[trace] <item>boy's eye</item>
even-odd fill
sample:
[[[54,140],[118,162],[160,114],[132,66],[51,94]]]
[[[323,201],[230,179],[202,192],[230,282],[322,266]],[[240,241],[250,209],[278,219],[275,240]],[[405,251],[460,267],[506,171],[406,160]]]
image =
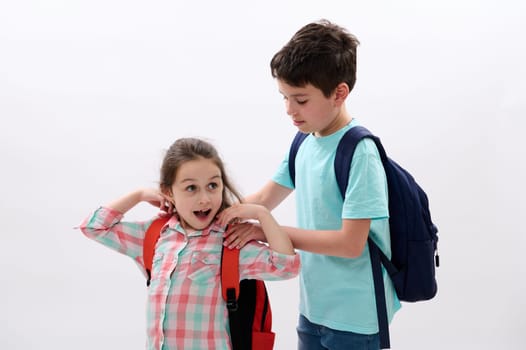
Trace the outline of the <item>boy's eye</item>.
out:
[[[303,104],[307,103],[307,100],[297,100],[297,102],[299,105],[303,105]]]

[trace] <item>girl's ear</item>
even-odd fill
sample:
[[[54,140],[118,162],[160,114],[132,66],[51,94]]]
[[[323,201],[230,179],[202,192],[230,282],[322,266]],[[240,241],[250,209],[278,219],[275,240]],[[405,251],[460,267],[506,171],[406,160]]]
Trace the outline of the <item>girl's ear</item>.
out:
[[[335,97],[335,102],[338,106],[344,103],[346,99],[350,92],[347,83],[342,82],[335,88],[334,99]]]
[[[172,192],[170,188],[166,186],[162,186],[161,184],[160,189],[161,193],[170,197],[172,197]]]
[[[160,190],[160,191],[164,196],[168,197],[169,205],[167,205],[169,214],[175,214],[177,213],[175,205],[175,201],[173,197],[173,194],[171,188],[165,188],[161,187]]]
[[[169,198],[170,198],[170,202],[171,202],[173,206],[174,204],[173,194],[171,188],[165,188],[161,187],[160,190],[162,194]]]

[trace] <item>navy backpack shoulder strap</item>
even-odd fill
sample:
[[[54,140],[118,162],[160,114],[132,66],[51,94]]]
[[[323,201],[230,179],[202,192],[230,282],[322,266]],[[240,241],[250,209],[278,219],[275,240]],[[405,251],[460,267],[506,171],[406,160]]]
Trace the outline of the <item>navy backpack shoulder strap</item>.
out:
[[[348,130],[341,139],[338,145],[335,157],[334,166],[336,178],[342,198],[344,198],[348,184],[349,177],[352,158],[357,145],[365,137],[371,138],[375,143],[377,147],[383,164],[386,159],[386,153],[378,137],[374,136],[369,130],[361,126],[355,126]],[[380,344],[382,349],[390,348],[388,321],[387,315],[385,293],[381,265],[381,257],[383,253],[369,236],[368,241],[372,269],[379,330]]]
[[[294,138],[290,147],[289,154],[288,162],[289,172],[293,184],[295,185],[295,162],[296,156],[300,146],[305,139],[309,134],[301,133],[303,132],[298,131]]]
[[[343,199],[345,197],[346,190],[347,188],[352,158],[357,144],[365,137],[373,137],[369,130],[361,126],[356,126],[349,129],[342,137],[337,147],[334,164],[334,168],[337,182]]]

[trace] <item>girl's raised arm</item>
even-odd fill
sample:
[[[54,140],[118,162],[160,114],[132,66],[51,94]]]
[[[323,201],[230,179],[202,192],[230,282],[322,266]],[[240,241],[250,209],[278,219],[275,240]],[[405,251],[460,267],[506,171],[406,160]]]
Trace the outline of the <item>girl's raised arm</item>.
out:
[[[236,204],[226,209],[220,214],[219,219],[221,224],[226,224],[237,218],[242,219],[253,219],[259,221],[262,230],[271,249],[279,253],[291,255],[296,254],[288,236],[281,228],[267,208],[261,205],[245,203],[242,204]]]
[[[162,210],[166,207],[165,204],[171,200],[157,189],[145,188],[143,189],[139,189],[129,193],[107,204],[106,207],[119,211],[123,214],[125,213],[141,202],[147,202],[154,206],[158,207]]]

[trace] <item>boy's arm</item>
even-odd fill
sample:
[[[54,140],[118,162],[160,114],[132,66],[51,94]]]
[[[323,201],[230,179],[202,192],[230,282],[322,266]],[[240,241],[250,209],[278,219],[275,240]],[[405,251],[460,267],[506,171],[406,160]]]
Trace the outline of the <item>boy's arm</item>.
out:
[[[282,229],[290,238],[294,247],[295,248],[319,254],[351,258],[355,258],[361,255],[365,246],[369,232],[371,219],[343,219],[341,230],[309,230],[292,227],[282,227]],[[280,185],[270,180],[260,191],[246,197],[244,201],[248,203],[253,203],[260,204],[271,210],[278,206],[293,190]],[[260,229],[256,227],[238,229],[234,228],[229,232],[229,236],[225,237],[225,245],[231,248],[238,247],[242,247],[249,241],[253,239],[264,241],[265,237]]]
[[[371,219],[343,219],[341,230],[309,230],[292,227],[288,227],[282,226],[282,230],[289,236],[295,248],[319,254],[351,258],[355,258],[361,255],[365,246],[368,237]],[[281,203],[293,190],[280,185],[270,180],[261,190],[245,198],[245,202],[260,204],[271,210]],[[264,241],[265,237],[260,229],[256,227],[252,227],[247,229],[242,229],[236,230],[234,227],[225,238],[225,245],[231,248],[238,247],[242,247],[249,241],[253,239]]]
[[[343,219],[342,230],[309,230],[286,226],[281,226],[281,230],[288,235],[294,248],[319,254],[349,258],[355,258],[361,255],[367,241],[371,219]],[[240,248],[246,245],[249,241],[254,240],[265,241],[265,236],[260,227],[251,225],[247,226],[233,225],[226,236],[224,245],[230,248]]]
[[[281,227],[289,236],[295,248],[314,253],[349,258],[355,258],[361,255],[366,244],[369,232],[371,219],[343,219],[342,230],[309,230],[292,227]]]
[[[263,205],[264,206],[271,211],[279,205],[293,190],[289,188],[280,185],[273,181],[270,181],[266,184],[257,192],[245,197],[243,202]]]

